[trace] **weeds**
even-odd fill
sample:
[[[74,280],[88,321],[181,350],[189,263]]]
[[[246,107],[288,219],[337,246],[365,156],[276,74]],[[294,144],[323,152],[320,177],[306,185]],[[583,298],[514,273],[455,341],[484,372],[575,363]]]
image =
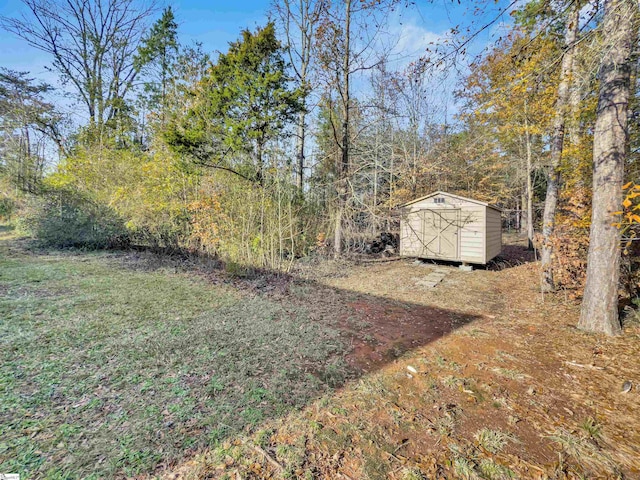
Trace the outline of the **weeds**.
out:
[[[284,474],[285,478],[295,478],[295,471],[303,465],[305,457],[304,442],[304,437],[302,437],[303,441],[302,445],[292,445],[282,444],[277,446],[275,451],[277,460],[284,466],[286,470]]]
[[[445,358],[440,355],[436,355],[435,360],[436,364],[440,367],[442,368],[446,366],[447,362]]]
[[[434,422],[434,426],[438,434],[442,437],[447,437],[451,436],[455,428],[455,419],[451,416],[445,416],[440,417]]]
[[[401,473],[401,480],[425,480],[427,478],[419,468],[415,467],[409,467],[403,469]]]
[[[473,338],[486,338],[490,337],[490,334],[486,332],[476,328],[471,328],[467,329],[463,329],[459,330],[461,336],[467,336]]]
[[[330,387],[335,388],[341,386],[346,380],[349,373],[349,369],[348,365],[344,359],[339,358],[328,364],[320,374],[320,379]]]
[[[508,362],[512,362],[517,361],[517,358],[507,352],[501,350],[497,350],[495,354],[497,358],[501,361]]]
[[[458,477],[468,480],[476,479],[477,477],[474,464],[466,458],[462,457],[456,457],[453,461],[453,465],[454,471]]]
[[[464,385],[464,379],[450,375],[443,377],[441,381],[444,386],[448,388],[456,388]]]
[[[631,299],[632,306],[627,306],[625,307],[621,316],[623,327],[628,328],[634,326],[640,325],[640,297],[636,297]]]
[[[499,453],[506,446],[508,442],[512,442],[516,441],[515,437],[508,433],[503,432],[499,430],[493,430],[484,428],[475,433],[474,437],[480,446],[489,452],[494,453]]]
[[[497,367],[490,369],[494,372],[501,376],[506,378],[520,381],[525,379],[528,376],[521,372],[511,369]]]
[[[579,426],[588,437],[596,442],[601,436],[601,427],[596,421],[596,420],[591,417],[589,417],[582,422]]]
[[[364,461],[363,466],[364,478],[368,480],[383,480],[388,478],[389,468],[390,467],[388,463],[380,457],[376,455],[367,455]]]
[[[549,438],[560,445],[564,452],[575,459],[578,464],[588,468],[594,473],[601,473],[606,471],[610,474],[618,474],[618,468],[614,461],[600,449],[591,437],[586,439],[584,435],[576,435],[565,429],[558,429],[554,434],[549,436]],[[581,425],[581,429],[585,423],[589,424],[589,429],[593,430],[593,424],[587,420]]]
[[[481,473],[482,477],[488,480],[506,480],[515,477],[515,473],[506,467],[497,463],[490,459],[483,459],[480,463],[478,467]]]

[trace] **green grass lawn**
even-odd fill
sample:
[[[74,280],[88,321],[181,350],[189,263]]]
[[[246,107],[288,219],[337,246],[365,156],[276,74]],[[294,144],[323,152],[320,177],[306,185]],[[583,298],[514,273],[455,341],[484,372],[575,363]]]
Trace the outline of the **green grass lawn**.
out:
[[[164,270],[144,271],[126,268],[117,254],[41,252],[22,249],[6,227],[0,234],[0,472],[22,473],[23,478],[103,478],[149,472],[161,464],[181,459],[190,451],[213,444],[238,431],[259,425],[263,420],[302,405],[329,389],[342,365],[341,360],[346,348],[337,330],[309,321],[306,310],[246,294],[225,286],[213,286],[193,275]]]

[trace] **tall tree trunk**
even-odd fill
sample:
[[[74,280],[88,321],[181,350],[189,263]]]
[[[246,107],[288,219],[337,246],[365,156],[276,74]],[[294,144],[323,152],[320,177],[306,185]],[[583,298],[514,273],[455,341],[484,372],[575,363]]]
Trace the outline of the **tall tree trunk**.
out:
[[[298,114],[296,144],[296,151],[297,167],[296,184],[299,191],[301,194],[303,192],[304,182],[305,151],[306,123],[306,116],[305,112],[301,112]]]
[[[550,165],[547,181],[547,188],[543,218],[543,239],[541,259],[542,276],[541,287],[542,291],[551,291],[555,289],[552,266],[553,252],[552,237],[555,226],[555,218],[561,181],[560,166],[564,142],[566,114],[570,92],[569,88],[574,56],[574,45],[577,38],[579,18],[580,1],[574,1],[567,23],[565,37],[565,51],[562,61],[560,82],[558,88],[552,136],[551,140]]]
[[[339,162],[337,188],[338,204],[338,211],[336,216],[335,233],[334,240],[335,256],[338,257],[342,252],[342,224],[348,196],[349,147],[350,107],[350,39],[351,7],[351,0],[345,0],[345,48],[342,68],[343,74],[342,104],[343,114],[341,148],[341,157]]]
[[[274,0],[272,4],[280,19],[284,31],[289,58],[299,85],[308,88],[312,58],[311,53],[314,42],[314,34],[316,26],[320,20],[322,14],[328,6],[324,1],[306,0]],[[303,193],[304,184],[305,148],[307,128],[306,123],[306,111],[299,112],[296,124],[296,152],[295,181],[300,193]]]
[[[638,17],[638,4],[631,0],[606,0],[604,5],[603,38],[607,47],[599,71],[600,87],[593,145],[593,200],[586,284],[578,327],[584,330],[614,335],[622,332],[618,316],[618,290],[620,255],[620,231],[611,224],[615,221],[614,212],[621,210],[623,174],[628,142],[627,120],[630,91],[631,53],[637,40],[638,30],[636,21]]]
[[[527,207],[527,203],[526,186],[522,191],[520,195],[520,199],[518,217],[518,233],[522,233],[523,231],[527,231],[527,216],[526,211]]]
[[[264,186],[264,153],[263,155],[264,142],[263,138],[259,138],[257,142],[255,150],[256,166],[256,179],[261,186]]]
[[[373,194],[372,211],[377,214],[378,198],[378,165],[379,161],[378,156],[378,149],[376,146],[374,169],[373,190],[374,188]],[[377,144],[377,138],[376,141]]]
[[[533,188],[531,176],[532,170],[532,160],[531,137],[529,125],[527,104],[525,100],[525,123],[526,157],[526,203],[527,217],[526,221],[527,229],[528,249],[533,250],[534,225],[533,224]]]
[[[341,203],[339,203],[336,213],[335,223],[334,228],[334,255],[337,259],[342,252],[342,224],[343,208]]]
[[[161,125],[164,129],[166,120],[166,97],[168,70],[168,60],[167,58],[168,54],[166,45],[163,45],[162,49],[161,60]]]
[[[528,166],[527,185],[527,204],[526,206],[527,214],[526,222],[527,226],[528,250],[534,250],[534,245],[533,241],[534,235],[533,196],[533,188],[531,174],[531,164],[532,163],[528,162]]]
[[[311,37],[313,30],[313,21],[310,19],[309,2],[301,1],[300,3],[301,21],[300,25],[301,43],[301,50],[300,55],[301,63],[297,71],[299,77],[300,85],[306,88],[308,85],[308,72],[311,56]],[[297,170],[296,184],[301,195],[303,193],[304,183],[305,153],[306,129],[306,110],[301,110],[298,115],[297,124],[296,150]],[[304,101],[306,106],[306,97]]]
[[[576,170],[576,180],[575,187],[585,187],[584,179],[582,174],[581,161],[578,150],[583,133],[581,128],[580,115],[580,111],[582,94],[582,87],[579,79],[580,69],[579,62],[574,62],[571,80],[569,105],[570,115],[570,119],[567,131],[572,149],[573,155],[571,159],[571,168]]]

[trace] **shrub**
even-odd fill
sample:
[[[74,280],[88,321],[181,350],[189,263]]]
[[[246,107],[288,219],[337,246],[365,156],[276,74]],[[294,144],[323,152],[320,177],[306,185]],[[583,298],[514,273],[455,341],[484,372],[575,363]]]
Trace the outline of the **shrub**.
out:
[[[15,210],[16,206],[16,202],[11,198],[4,195],[0,200],[0,220],[5,221],[11,218]]]
[[[39,241],[41,245],[60,248],[73,247],[81,247],[97,249],[123,247],[129,245],[129,236],[123,220],[109,207],[93,201],[85,195],[66,189],[50,189],[41,195],[30,200],[29,204],[22,216],[22,222],[25,229]]]
[[[182,249],[186,243],[184,239],[188,234],[188,216],[173,212],[167,212],[167,215],[157,215],[155,218],[150,216],[144,218],[140,215],[136,216],[133,220],[129,218],[126,224],[130,237],[131,241],[137,245],[149,247],[153,250],[158,251],[178,251]]]
[[[589,190],[585,188],[576,188],[571,192],[565,192],[565,198],[557,216],[555,232],[551,239],[554,250],[554,280],[556,285],[566,290],[571,298],[582,298],[586,277],[587,258],[589,245],[589,235],[591,220],[591,195]]]

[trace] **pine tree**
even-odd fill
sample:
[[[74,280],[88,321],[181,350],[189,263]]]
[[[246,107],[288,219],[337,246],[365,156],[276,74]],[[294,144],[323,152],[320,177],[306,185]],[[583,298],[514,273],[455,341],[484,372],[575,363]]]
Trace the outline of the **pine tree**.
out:
[[[167,91],[173,66],[177,59],[179,46],[177,38],[177,25],[172,8],[168,6],[164,11],[162,16],[152,27],[149,33],[142,41],[135,59],[136,66],[151,77],[150,81],[144,82],[144,88],[147,95],[146,102],[150,108],[159,108],[160,112],[161,124],[164,125],[167,105]]]

